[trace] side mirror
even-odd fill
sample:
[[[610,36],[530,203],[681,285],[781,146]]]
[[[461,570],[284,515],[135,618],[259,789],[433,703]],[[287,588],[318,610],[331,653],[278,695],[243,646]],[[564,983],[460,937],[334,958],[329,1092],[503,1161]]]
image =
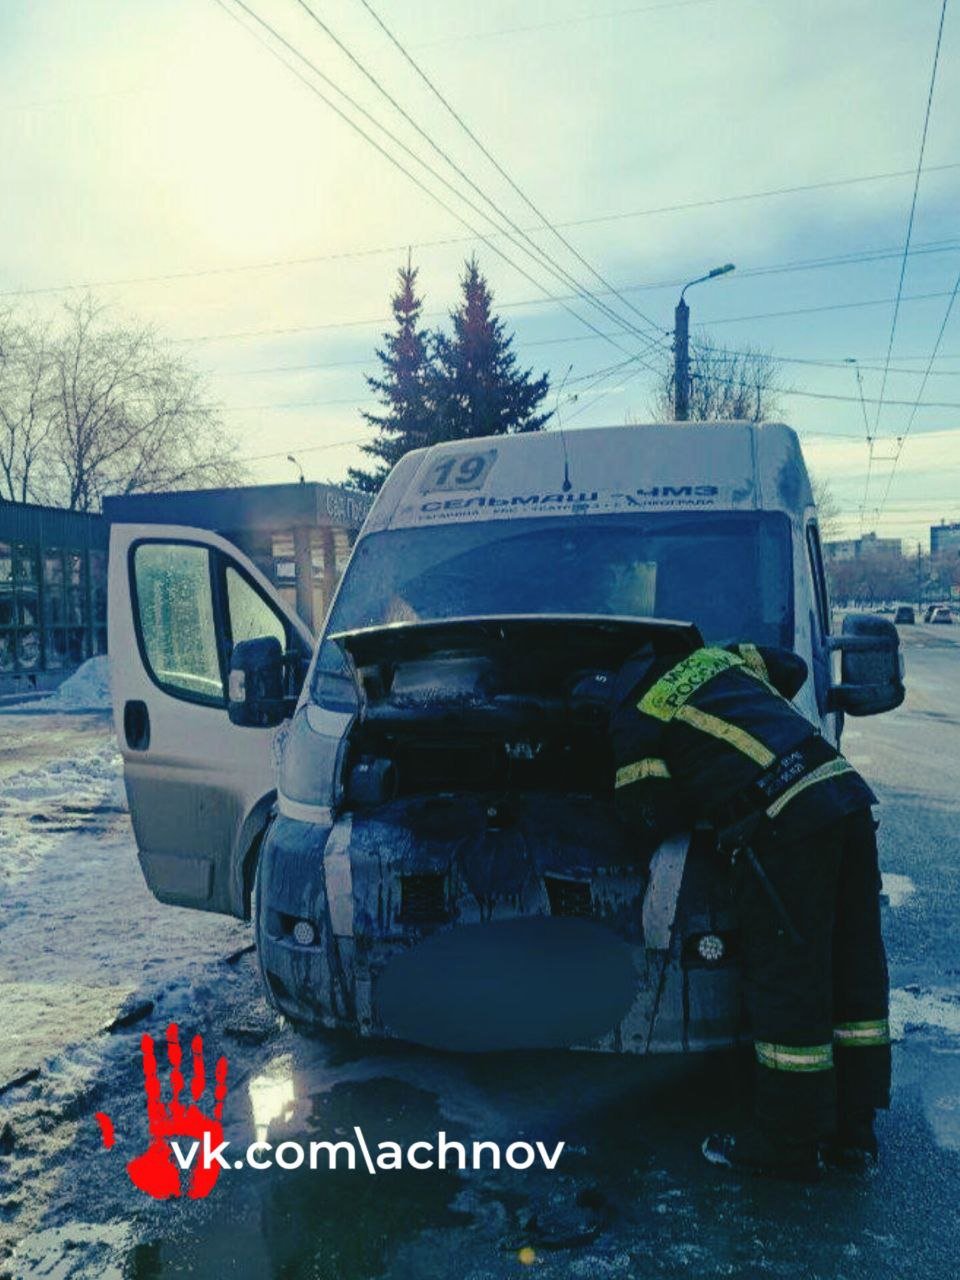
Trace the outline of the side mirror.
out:
[[[896,626],[886,618],[865,614],[849,614],[844,618],[841,636],[828,639],[828,648],[841,650],[841,683],[830,690],[830,709],[843,711],[853,716],[872,715],[893,709],[902,703],[905,695],[903,676],[904,669]]]
[[[289,702],[285,690],[285,655],[279,640],[273,636],[238,642],[233,648],[230,661],[228,713],[231,723],[247,727],[269,727],[278,725],[289,715]]]

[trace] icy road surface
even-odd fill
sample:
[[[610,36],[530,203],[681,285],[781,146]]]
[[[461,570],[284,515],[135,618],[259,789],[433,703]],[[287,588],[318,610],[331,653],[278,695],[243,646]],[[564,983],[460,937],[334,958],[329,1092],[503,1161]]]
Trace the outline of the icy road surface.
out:
[[[737,1064],[725,1059],[643,1061],[557,1054],[465,1059],[341,1039],[303,1040],[277,1024],[260,997],[245,925],[158,905],[142,885],[118,782],[117,759],[104,716],[0,714],[0,877],[5,905],[0,947],[0,1086],[23,1079],[0,1095],[0,1220],[8,1236],[0,1275],[78,1280],[114,1276],[137,1280],[186,1275],[354,1280],[367,1277],[500,1279],[531,1269],[540,1277],[784,1277],[793,1280],[895,1280],[956,1275],[960,1244],[960,806],[956,763],[960,741],[960,634],[919,626],[902,629],[910,691],[905,707],[887,716],[848,722],[845,749],[879,791],[887,933],[897,1034],[894,1108],[881,1121],[884,1163],[872,1178],[833,1175],[819,1187],[803,1188],[728,1177],[701,1162],[698,1143],[709,1129],[738,1116]],[[454,1140],[567,1142],[556,1172],[323,1172],[225,1173],[207,1201],[153,1202],[129,1186],[122,1164],[146,1145],[139,1042],[144,1029],[161,1038],[171,1017],[205,1038],[209,1068],[221,1052],[230,1059],[224,1135],[234,1141],[339,1138],[361,1125],[370,1141],[431,1139],[442,1128]],[[110,1113],[118,1135],[112,1152],[101,1147],[94,1111]],[[140,1020],[107,1033],[102,1028],[123,1015]]]

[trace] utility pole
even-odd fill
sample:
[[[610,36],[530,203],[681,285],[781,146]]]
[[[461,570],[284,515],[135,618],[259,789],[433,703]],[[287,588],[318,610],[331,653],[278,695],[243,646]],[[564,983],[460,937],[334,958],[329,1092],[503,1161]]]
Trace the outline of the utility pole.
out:
[[[682,295],[675,309],[674,352],[674,415],[676,421],[687,421],[689,414],[689,308]]]
[[[922,550],[921,543],[918,541],[917,548],[917,605],[918,613],[922,611]]]
[[[689,308],[685,301],[684,295],[687,288],[733,271],[736,266],[731,263],[727,263],[684,285],[675,310],[674,350],[674,415],[676,421],[688,421],[689,415],[690,376],[689,365]]]

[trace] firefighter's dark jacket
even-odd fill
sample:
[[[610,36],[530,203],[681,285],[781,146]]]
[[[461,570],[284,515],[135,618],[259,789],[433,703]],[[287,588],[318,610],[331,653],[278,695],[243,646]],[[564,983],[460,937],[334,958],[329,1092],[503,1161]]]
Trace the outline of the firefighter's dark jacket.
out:
[[[611,731],[616,769],[615,792],[617,810],[630,826],[645,833],[655,843],[672,830],[687,828],[700,818],[724,825],[731,811],[754,810],[780,826],[788,822],[791,835],[797,837],[877,801],[865,782],[790,702],[808,676],[804,659],[786,650],[743,644],[722,648],[704,647],[682,659],[656,656],[649,645],[632,656],[619,671],[612,696]]]

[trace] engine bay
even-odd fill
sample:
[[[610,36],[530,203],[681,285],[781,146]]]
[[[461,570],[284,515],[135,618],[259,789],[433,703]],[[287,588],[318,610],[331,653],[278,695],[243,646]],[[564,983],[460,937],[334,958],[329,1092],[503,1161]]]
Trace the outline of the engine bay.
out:
[[[335,636],[351,663],[362,707],[351,732],[345,772],[346,808],[373,808],[397,798],[443,792],[549,792],[600,799],[612,798],[613,765],[608,730],[608,702],[620,664],[644,645],[683,655],[700,639],[690,625],[651,619],[537,618],[466,619],[427,624],[405,624]]]

